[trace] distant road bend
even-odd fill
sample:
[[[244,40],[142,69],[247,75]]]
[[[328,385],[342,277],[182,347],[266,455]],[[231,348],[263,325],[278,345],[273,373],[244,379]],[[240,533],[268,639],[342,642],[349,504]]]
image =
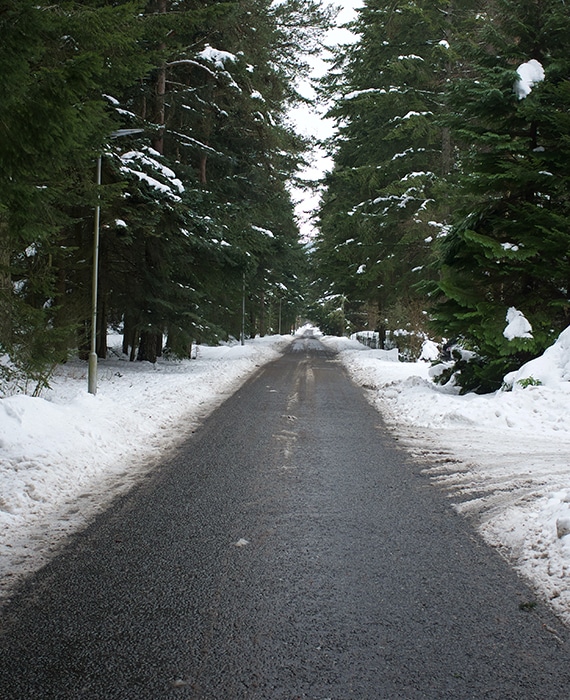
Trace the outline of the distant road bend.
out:
[[[69,541],[63,553],[24,583],[3,610],[0,640],[0,697],[4,700],[159,700],[166,698],[221,700],[294,700],[299,698],[342,700],[443,700],[568,700],[570,696],[570,647],[567,628],[535,599],[532,592],[463,519],[385,430],[380,417],[329,350],[313,336],[294,339],[282,357],[263,368],[205,422],[171,459]]]

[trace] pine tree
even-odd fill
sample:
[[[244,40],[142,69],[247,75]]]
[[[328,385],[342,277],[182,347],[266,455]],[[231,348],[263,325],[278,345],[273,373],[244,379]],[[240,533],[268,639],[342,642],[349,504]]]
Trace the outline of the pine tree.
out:
[[[141,4],[134,2],[103,6],[98,3],[65,2],[58,5],[24,1],[5,4],[0,19],[3,40],[0,53],[4,99],[0,108],[2,135],[0,142],[0,190],[2,269],[2,304],[6,321],[0,342],[15,366],[44,382],[46,368],[65,356],[69,328],[65,328],[60,313],[65,294],[61,282],[64,277],[61,264],[68,251],[64,230],[71,226],[73,213],[69,203],[88,196],[87,178],[92,182],[92,170],[98,148],[113,124],[102,98],[103,87],[121,84],[142,63],[136,48],[136,10]]]
[[[450,93],[456,138],[464,142],[464,167],[467,172],[461,183],[468,206],[441,244],[441,279],[437,287],[435,321],[440,331],[477,353],[472,362],[458,361],[452,371],[464,390],[490,391],[500,387],[503,375],[544,350],[568,323],[568,294],[570,235],[568,193],[569,122],[570,19],[563,1],[513,3],[504,1],[490,3],[487,14],[481,18],[472,77],[455,83]],[[512,307],[522,312],[532,326],[532,338],[507,339],[504,335],[507,310]],[[530,64],[531,68],[543,67],[545,75],[525,90],[520,76]]]
[[[16,347],[29,349],[42,365],[63,357],[76,344],[85,353],[89,336],[94,208],[101,206],[97,353],[105,356],[107,323],[124,324],[125,348],[132,357],[154,360],[161,351],[164,335],[170,351],[184,356],[193,340],[208,340],[238,332],[244,273],[247,277],[252,333],[274,327],[274,307],[299,308],[302,278],[293,271],[304,262],[286,183],[295,173],[304,143],[294,135],[286,119],[287,105],[296,99],[294,82],[303,66],[304,49],[313,50],[328,18],[312,0],[213,2],[159,0],[103,3],[98,0],[69,1],[55,4],[7,1],[0,17],[5,42],[0,50],[3,84],[11,97],[0,105],[1,124],[0,265],[4,327],[0,331],[1,348],[15,357]],[[102,186],[95,185],[95,162],[102,157]],[[127,129],[145,132],[118,139],[117,132]]]
[[[345,309],[356,324],[383,331],[386,317],[394,324],[407,305],[409,316],[421,301],[413,286],[429,274],[432,242],[444,229],[449,212],[450,176],[453,164],[449,131],[441,122],[444,89],[457,64],[458,57],[453,47],[455,35],[466,20],[465,3],[449,2],[406,2],[388,3],[370,0],[364,4],[353,27],[360,38],[355,44],[341,49],[335,72],[328,79],[328,90],[338,95],[331,113],[339,125],[339,138],[334,143],[334,169],[325,182],[326,188],[320,215],[321,233],[318,239],[316,257],[323,278],[332,281],[332,288],[346,297]]]

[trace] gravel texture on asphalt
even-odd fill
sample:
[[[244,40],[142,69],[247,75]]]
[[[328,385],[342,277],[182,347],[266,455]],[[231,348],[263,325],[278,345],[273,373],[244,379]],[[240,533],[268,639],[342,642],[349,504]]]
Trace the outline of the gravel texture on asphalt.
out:
[[[570,696],[570,647],[567,630],[498,555],[481,541],[468,521],[454,512],[446,497],[387,433],[379,416],[332,355],[316,338],[295,338],[282,358],[264,367],[191,435],[174,455],[73,538],[55,559],[25,582],[2,610],[0,642],[0,697],[6,700],[90,699],[147,700],[200,698],[213,700],[376,699],[483,700],[567,700]]]

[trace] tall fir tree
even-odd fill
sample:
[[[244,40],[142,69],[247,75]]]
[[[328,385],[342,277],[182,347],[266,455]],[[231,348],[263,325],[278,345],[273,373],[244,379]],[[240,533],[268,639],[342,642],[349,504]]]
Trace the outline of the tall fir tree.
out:
[[[467,203],[448,236],[442,241],[439,266],[441,278],[434,293],[437,304],[434,314],[436,328],[476,353],[470,363],[460,358],[443,379],[453,374],[464,390],[489,391],[500,388],[503,375],[543,351],[569,322],[570,236],[568,186],[570,80],[570,20],[565,3],[559,0],[514,2],[499,0],[487,4],[487,12],[479,17],[479,27],[471,46],[473,70],[471,77],[455,82],[450,92],[451,123],[457,139],[463,143],[463,166],[466,172],[460,183]],[[506,316],[510,307],[522,312],[532,326],[532,337],[505,338]]]
[[[383,331],[386,318],[392,324],[418,317],[417,309],[423,302],[413,287],[428,274],[432,243],[445,227],[449,213],[450,177],[453,170],[453,157],[449,129],[441,123],[444,91],[448,82],[458,69],[458,56],[454,48],[456,33],[468,22],[467,3],[449,2],[386,2],[367,0],[352,27],[359,37],[354,44],[341,48],[335,68],[327,79],[325,92],[336,96],[330,114],[339,124],[338,135],[333,142],[334,169],[326,179],[315,258],[322,278],[332,284],[331,289],[345,297],[345,310],[356,324]]]
[[[297,99],[295,84],[307,50],[315,50],[330,19],[314,0],[199,2],[195,0],[136,0],[108,3],[95,0],[56,3],[4,2],[0,18],[4,41],[0,50],[1,78],[7,98],[0,106],[2,137],[0,141],[0,303],[3,312],[0,344],[26,374],[34,361],[41,372],[76,345],[85,353],[89,332],[94,211],[97,204],[101,210],[97,353],[105,356],[107,323],[124,323],[125,347],[132,357],[154,360],[161,351],[163,337],[174,354],[186,354],[192,339],[206,340],[239,332],[244,274],[250,299],[250,334],[275,327],[275,308],[297,310],[301,301],[301,268],[305,265],[286,182],[294,175],[304,145],[286,122],[287,105]],[[102,186],[95,185],[95,162],[102,158]],[[115,138],[127,129],[145,133]]]
[[[93,197],[93,164],[104,137],[114,126],[101,95],[105,85],[110,88],[131,81],[144,70],[144,62],[137,50],[139,2],[116,3],[110,6],[86,2],[65,2],[58,5],[24,1],[3,3],[0,22],[3,40],[0,52],[2,91],[6,97],[0,108],[1,137],[0,142],[0,234],[3,322],[0,341],[3,351],[9,354],[14,369],[39,381],[39,387],[45,379],[45,369],[66,356],[68,329],[63,327],[60,311],[66,295],[60,292],[62,261],[68,251],[67,240],[62,240],[62,231],[71,224],[73,213],[69,202]]]

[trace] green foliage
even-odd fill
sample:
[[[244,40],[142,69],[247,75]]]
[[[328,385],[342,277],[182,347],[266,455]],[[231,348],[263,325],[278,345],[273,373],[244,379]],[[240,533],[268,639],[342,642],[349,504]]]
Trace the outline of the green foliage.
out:
[[[0,87],[6,96],[0,107],[0,297],[3,319],[0,329],[0,344],[19,370],[45,383],[41,376],[66,355],[71,329],[80,320],[67,318],[60,311],[67,301],[59,268],[60,257],[68,255],[69,247],[62,234],[77,216],[76,202],[92,203],[92,172],[94,155],[114,124],[101,93],[106,89],[113,90],[147,69],[137,43],[139,23],[135,13],[142,7],[140,2],[121,3],[102,7],[100,3],[70,2],[49,5],[25,1],[5,3],[0,18],[0,29],[3,39],[0,49]]]
[[[27,392],[31,387],[31,392],[35,397],[48,387],[51,376],[57,365],[67,358],[67,342],[71,328],[55,328],[52,322],[55,308],[36,309],[18,297],[12,306],[13,331],[9,343],[3,343],[1,349],[9,361],[0,363],[0,394],[4,394],[9,388]]]
[[[449,123],[455,126],[456,139],[464,145],[460,186],[467,195],[468,208],[459,211],[449,234],[439,245],[439,280],[431,295],[437,303],[433,313],[435,328],[449,337],[460,337],[476,352],[479,359],[465,367],[456,366],[458,381],[464,389],[491,390],[499,387],[504,374],[541,353],[568,324],[569,311],[568,294],[570,234],[568,188],[568,111],[570,94],[567,80],[568,60],[570,20],[556,1],[543,4],[498,2],[478,31],[486,39],[485,50],[473,53],[473,70],[477,77],[456,81],[448,93]],[[516,67],[532,57],[540,60],[546,71],[545,81],[534,85],[529,95],[519,100],[513,88],[518,78]],[[515,305],[531,323],[533,339],[508,340],[503,336],[506,310]],[[554,16],[558,30],[552,34]]]
[[[339,48],[331,71],[324,81],[323,92],[333,103],[330,114],[338,124],[339,137],[331,143],[334,168],[326,180],[320,215],[320,230],[314,255],[317,275],[326,282],[322,292],[343,293],[357,313],[353,319],[357,326],[364,309],[376,308],[376,320],[369,311],[367,323],[370,329],[393,324],[392,310],[397,302],[413,306],[420,297],[416,285],[433,275],[431,267],[433,243],[445,229],[450,208],[451,144],[449,130],[442,120],[443,92],[458,60],[450,46],[461,18],[432,2],[365,2],[352,28],[360,37],[354,45]]]
[[[542,386],[542,382],[541,381],[534,378],[534,377],[530,376],[519,380],[517,382],[522,388],[526,388],[530,386]]]
[[[134,358],[151,359],[161,351],[164,336],[171,354],[187,356],[193,340],[208,341],[240,333],[243,284],[246,280],[247,334],[290,327],[304,304],[305,256],[300,244],[287,182],[295,176],[306,143],[294,134],[286,121],[287,106],[300,99],[294,85],[307,66],[305,54],[315,52],[332,16],[312,0],[224,2],[68,0],[55,4],[21,0],[4,2],[0,16],[0,86],[5,96],[0,106],[0,347],[10,354],[13,371],[36,376],[76,349],[85,357],[88,347],[95,206],[101,207],[97,353],[106,353],[106,328],[109,323],[125,328],[125,349]],[[102,155],[102,187],[95,185],[95,161]],[[124,129],[142,132],[116,138]]]
[[[570,19],[563,0],[518,3],[502,0],[482,6],[469,0],[450,2],[385,2],[367,0],[352,27],[359,36],[354,44],[338,49],[322,91],[332,102],[330,114],[338,123],[339,137],[330,144],[335,167],[326,180],[320,215],[320,231],[313,254],[318,282],[317,299],[342,294],[346,318],[360,328],[402,327],[409,328],[413,314],[403,319],[398,307],[429,309],[433,333],[458,340],[472,354],[459,357],[439,378],[444,382],[453,377],[463,390],[491,391],[500,387],[503,375],[543,351],[568,323],[570,312],[568,295],[570,235],[568,189],[570,69]],[[530,59],[541,61],[547,75],[524,97],[516,91],[518,66]],[[503,334],[509,307],[520,309],[532,325],[532,338],[507,339]]]
[[[350,333],[351,328],[347,322],[344,305],[346,300],[341,296],[333,295],[323,299],[320,298],[309,304],[307,308],[308,315],[317,326],[324,334],[342,337]]]

